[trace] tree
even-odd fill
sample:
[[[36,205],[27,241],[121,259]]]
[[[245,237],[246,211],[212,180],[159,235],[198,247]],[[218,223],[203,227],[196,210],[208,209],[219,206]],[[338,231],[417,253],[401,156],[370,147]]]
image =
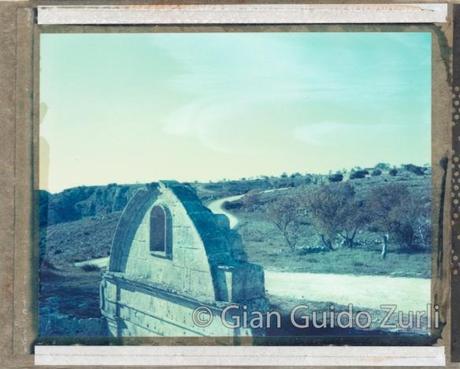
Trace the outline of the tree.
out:
[[[333,183],[321,186],[315,190],[306,193],[305,200],[309,215],[314,226],[319,233],[324,246],[331,250],[337,247],[338,240],[342,240],[341,244],[353,247],[358,230],[363,227],[366,221],[363,210],[363,203],[356,200],[355,191],[352,185],[348,183]]]
[[[417,196],[413,193],[409,193],[400,206],[393,208],[391,214],[392,222],[390,231],[396,241],[400,243],[401,247],[409,250],[413,250],[427,248],[431,245],[431,208],[430,199],[426,197]]]
[[[371,173],[372,176],[378,176],[382,175],[382,170],[378,169],[374,169]]]
[[[395,212],[394,209],[401,206],[404,199],[408,194],[407,188],[405,186],[398,184],[389,184],[387,185],[373,188],[369,193],[367,199],[367,206],[369,213],[371,216],[371,228],[382,234],[382,250],[381,254],[382,258],[386,257],[388,246],[389,235],[393,228],[393,224]]]
[[[384,258],[387,252],[389,237],[400,243],[401,247],[411,250],[422,247],[428,247],[431,242],[430,201],[429,196],[423,196],[417,195],[410,191],[406,185],[397,183],[393,183],[373,188],[369,193],[366,200],[369,213],[371,220],[371,229],[372,229],[382,234],[382,257]]]
[[[293,251],[295,250],[298,239],[298,235],[299,219],[301,211],[299,202],[297,197],[286,195],[283,194],[271,202],[266,208],[266,219],[276,226],[276,227],[281,233],[288,247]]]

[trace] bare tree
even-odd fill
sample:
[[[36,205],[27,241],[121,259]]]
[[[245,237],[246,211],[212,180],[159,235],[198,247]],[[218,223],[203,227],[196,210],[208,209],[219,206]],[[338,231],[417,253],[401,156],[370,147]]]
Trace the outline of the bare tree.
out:
[[[371,220],[371,229],[381,233],[382,237],[382,257],[384,258],[387,252],[389,238],[391,237],[401,245],[401,247],[411,250],[422,247],[427,248],[431,243],[431,229],[430,214],[431,210],[429,197],[415,194],[404,184],[393,183],[373,188],[369,193],[366,200],[369,213]]]
[[[409,194],[406,187],[400,184],[390,184],[371,189],[367,197],[367,205],[371,218],[371,229],[380,233],[382,237],[382,247],[381,256],[383,260],[385,258],[388,250],[388,242],[390,233],[394,230],[394,218],[396,214],[395,208],[396,209],[400,208],[403,201]]]
[[[291,250],[295,250],[298,240],[299,215],[301,210],[299,207],[299,202],[297,198],[293,196],[287,196],[283,193],[281,196],[270,203],[266,208],[266,219],[275,225],[282,235],[286,243]]]
[[[357,232],[364,226],[366,220],[362,212],[363,204],[356,200],[355,191],[352,185],[348,183],[332,183],[327,185],[323,185],[314,190],[307,192],[304,197],[307,210],[313,224],[318,232],[325,247],[332,250],[340,244],[351,247],[354,245]],[[341,239],[340,243],[337,241]]]

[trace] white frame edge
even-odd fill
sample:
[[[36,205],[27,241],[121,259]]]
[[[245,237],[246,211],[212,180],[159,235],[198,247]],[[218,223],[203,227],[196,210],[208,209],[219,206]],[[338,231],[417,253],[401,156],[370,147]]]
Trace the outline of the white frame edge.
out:
[[[294,347],[290,346],[217,346],[35,346],[35,365],[59,365],[63,366],[74,365],[109,366],[113,365],[188,366],[338,366],[446,366],[444,346],[429,347],[423,346],[406,347],[402,346],[315,346]]]
[[[414,3],[412,4],[232,4],[180,5],[144,5],[122,6],[38,6],[38,24],[45,25],[112,25],[185,24],[298,24],[391,23],[447,23],[448,9],[447,3]]]

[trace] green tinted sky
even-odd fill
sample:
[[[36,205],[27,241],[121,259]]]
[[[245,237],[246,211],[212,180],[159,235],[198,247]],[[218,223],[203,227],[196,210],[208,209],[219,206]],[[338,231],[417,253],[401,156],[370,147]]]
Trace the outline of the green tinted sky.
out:
[[[46,174],[40,184],[54,191],[77,185],[154,181],[159,179],[198,180],[234,178],[295,172],[320,172],[356,166],[369,166],[379,162],[424,164],[430,161],[431,71],[431,35],[427,33],[196,33],[192,34],[46,34],[41,36],[41,100],[48,108],[41,125],[42,149],[50,152],[42,154]]]

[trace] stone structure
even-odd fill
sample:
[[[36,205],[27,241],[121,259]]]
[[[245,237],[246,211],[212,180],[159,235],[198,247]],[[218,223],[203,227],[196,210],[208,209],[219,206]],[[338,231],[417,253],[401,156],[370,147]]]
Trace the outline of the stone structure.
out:
[[[246,262],[239,234],[229,229],[228,220],[224,215],[215,215],[201,203],[192,187],[171,180],[148,185],[136,193],[124,209],[114,237],[108,270],[104,275],[101,284],[101,311],[107,321],[110,334],[114,336],[226,336],[259,334],[249,328],[240,329],[228,327],[219,319],[224,308],[235,303],[250,312],[254,309],[260,310],[266,307],[263,270],[260,266]],[[213,315],[212,324],[197,324],[193,312],[200,306],[206,306]]]

